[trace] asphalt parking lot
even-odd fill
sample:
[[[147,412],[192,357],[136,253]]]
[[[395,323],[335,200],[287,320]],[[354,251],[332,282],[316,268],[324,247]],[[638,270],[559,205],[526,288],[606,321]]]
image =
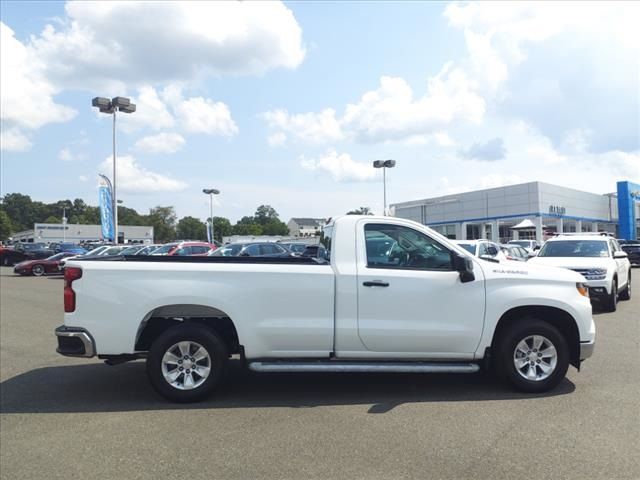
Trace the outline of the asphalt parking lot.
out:
[[[108,368],[98,360],[69,359],[56,355],[53,329],[62,323],[62,279],[14,277],[10,269],[2,267],[0,281],[0,475],[2,479],[106,478],[273,479],[479,479],[640,479],[640,337],[640,291],[632,301],[620,302],[618,313],[594,315],[598,329],[596,351],[579,372],[570,367],[568,378],[554,391],[541,397],[515,393],[484,375],[253,374],[234,367],[223,389],[207,402],[188,406],[167,403],[153,391],[147,381],[143,361]]]

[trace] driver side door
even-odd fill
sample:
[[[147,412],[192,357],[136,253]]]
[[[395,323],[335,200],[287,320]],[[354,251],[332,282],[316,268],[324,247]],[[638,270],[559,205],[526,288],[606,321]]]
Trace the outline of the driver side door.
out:
[[[406,226],[381,222],[369,223],[365,220],[359,226],[357,247],[358,333],[370,357],[398,356],[408,358],[472,358],[480,340],[483,328],[485,297],[483,275],[479,268],[475,268],[476,280],[465,283],[461,283],[459,273],[453,267],[453,252],[425,233]]]

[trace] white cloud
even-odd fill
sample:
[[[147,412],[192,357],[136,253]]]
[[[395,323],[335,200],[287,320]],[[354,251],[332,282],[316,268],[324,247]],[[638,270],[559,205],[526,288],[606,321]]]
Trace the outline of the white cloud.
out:
[[[177,180],[168,175],[164,175],[149,171],[137,163],[134,157],[128,155],[117,157],[117,187],[119,191],[124,192],[133,193],[176,192],[186,189],[188,185],[184,181]],[[111,172],[113,167],[112,161],[112,157],[108,157],[99,165],[99,173]]]
[[[238,128],[231,116],[230,110],[226,104],[201,97],[195,97],[181,101],[175,108],[175,112],[180,126],[190,133],[203,133],[213,135],[232,136],[238,133]]]
[[[74,158],[72,154],[68,148],[64,148],[58,153],[58,158],[63,161],[72,161]]]
[[[30,140],[20,129],[13,127],[14,128],[0,129],[0,150],[5,151],[23,152],[31,149],[32,143]]]
[[[82,182],[86,182],[88,181],[88,177],[84,175],[80,175],[78,178],[78,180]]]
[[[300,163],[303,168],[310,171],[317,171],[327,173],[336,181],[341,182],[361,182],[373,180],[376,176],[377,171],[372,166],[370,162],[358,162],[353,160],[350,155],[345,153],[339,155],[335,150],[331,149],[324,154],[315,159],[307,159],[302,155]]]
[[[126,85],[163,83],[178,80],[192,81],[205,76],[225,74],[260,74],[275,67],[296,68],[304,59],[305,51],[302,41],[302,31],[290,9],[280,2],[210,2],[192,1],[170,2],[144,2],[124,1],[100,2],[70,1],[65,5],[66,17],[55,25],[47,25],[40,36],[32,38],[30,45],[39,60],[45,63],[46,76],[59,85],[74,88],[96,88],[116,84]]]
[[[304,142],[317,144],[330,142],[339,140],[343,138],[340,123],[336,118],[336,114],[335,110],[329,108],[317,113],[290,114],[285,110],[279,109],[263,113],[262,116],[270,127],[278,130],[275,135],[284,135],[287,133]]]
[[[637,40],[637,26],[640,21],[640,3],[592,2],[584,9],[572,2],[518,2],[506,4],[497,2],[472,3],[453,3],[446,8],[445,15],[451,25],[464,31],[469,56],[461,64],[478,86],[484,97],[496,103],[492,107],[501,116],[520,118],[531,124],[558,147],[577,129],[590,133],[585,147],[589,152],[634,151],[640,147],[640,118],[637,114],[640,94],[637,88],[640,52],[640,44]]]
[[[0,83],[2,90],[0,101],[1,120],[4,128],[9,129],[15,127],[30,129],[37,129],[49,123],[66,122],[75,116],[77,112],[72,108],[55,103],[54,96],[60,91],[47,79],[45,66],[29,48],[16,39],[13,30],[0,21]],[[8,137],[14,142],[22,135],[15,129]],[[23,138],[18,144],[23,146],[27,144]]]
[[[166,154],[174,153],[181,149],[185,143],[185,139],[180,134],[163,132],[156,135],[146,136],[138,140],[135,144],[135,148],[138,150],[151,153],[168,153]]]
[[[117,121],[119,126],[125,131],[129,133],[145,128],[153,130],[159,130],[173,127],[175,121],[173,116],[169,111],[166,104],[160,97],[155,88],[149,85],[144,85],[138,88],[138,92],[136,96],[131,97],[132,102],[136,104],[136,111],[131,114],[122,113],[118,115]],[[101,117],[104,115],[96,111]]]
[[[267,139],[269,146],[274,147],[281,146],[285,145],[287,138],[287,136],[283,133],[281,132],[277,132],[273,134],[268,136]]]
[[[473,86],[462,69],[452,68],[451,64],[447,64],[437,75],[428,80],[427,93],[418,99],[414,99],[413,91],[404,79],[396,77],[381,77],[380,86],[377,90],[366,92],[357,104],[348,105],[342,120],[343,128],[347,129],[359,140],[365,142],[375,142],[404,139],[411,136],[439,131],[453,122],[469,122],[477,124],[482,121],[485,111],[485,101],[473,90]]]

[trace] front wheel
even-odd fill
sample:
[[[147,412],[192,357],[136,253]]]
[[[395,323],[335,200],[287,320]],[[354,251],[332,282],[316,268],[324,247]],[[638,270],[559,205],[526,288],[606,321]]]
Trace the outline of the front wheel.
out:
[[[149,380],[156,391],[171,401],[183,403],[197,402],[206,398],[215,388],[222,378],[227,366],[228,356],[226,345],[217,334],[204,326],[193,324],[181,324],[167,330],[156,339],[150,348],[146,363]]]
[[[605,299],[604,303],[604,307],[605,311],[610,312],[614,312],[617,310],[618,290],[618,285],[617,280],[614,279],[611,288],[611,292],[609,296]]]
[[[538,319],[528,318],[509,327],[503,335],[498,348],[498,371],[504,380],[520,391],[532,393],[541,393],[552,389],[564,379],[569,365],[569,350],[566,340],[557,328],[546,322]]]
[[[628,272],[627,280],[627,284],[625,288],[621,293],[620,295],[620,299],[625,301],[631,299],[631,271]]]
[[[31,271],[34,276],[40,276],[44,275],[45,271],[45,269],[43,265],[37,264],[32,267]]]

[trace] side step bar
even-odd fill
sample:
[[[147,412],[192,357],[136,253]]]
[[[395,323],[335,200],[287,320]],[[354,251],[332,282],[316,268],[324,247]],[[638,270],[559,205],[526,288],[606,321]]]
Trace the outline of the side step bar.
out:
[[[299,362],[277,361],[271,362],[258,361],[249,363],[249,369],[258,372],[372,372],[383,373],[387,372],[404,373],[473,373],[479,371],[479,365],[474,363],[453,363],[431,362],[396,362],[392,363],[386,362],[372,363],[331,361],[317,362]]]

